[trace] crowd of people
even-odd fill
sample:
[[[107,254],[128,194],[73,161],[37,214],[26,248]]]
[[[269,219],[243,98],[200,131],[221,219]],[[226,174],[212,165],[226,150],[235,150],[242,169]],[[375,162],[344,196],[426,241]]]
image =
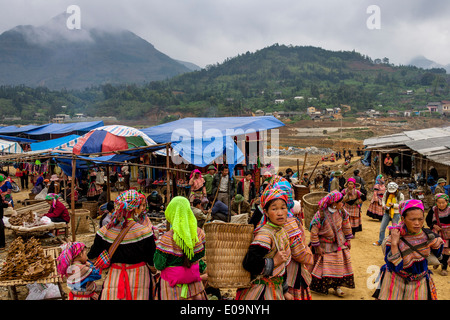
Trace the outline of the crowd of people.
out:
[[[205,239],[204,225],[214,220],[230,222],[232,217],[247,214],[245,222],[254,225],[253,238],[241,265],[251,274],[251,287],[236,290],[235,300],[311,300],[313,292],[327,295],[330,291],[341,298],[346,295],[345,288],[356,288],[351,255],[351,244],[357,233],[362,231],[361,204],[368,199],[364,181],[356,171],[350,179],[341,181],[342,172],[334,172],[327,195],[319,201],[318,208],[309,225],[304,225],[299,202],[294,199],[292,170],[287,170],[286,176],[264,173],[260,189],[256,190],[251,171],[236,183],[225,166],[218,173],[216,167],[210,166],[204,176],[198,169],[193,171],[189,180],[191,191],[188,196],[174,196],[166,207],[154,207],[163,212],[170,229],[161,235],[153,228],[148,215],[149,204],[154,198],[132,189],[120,193],[110,208],[110,217],[96,234],[93,244],[88,251],[83,243],[66,243],[58,260],[61,273],[70,279],[71,299],[135,300],[203,300],[207,299],[208,266],[205,262]],[[449,232],[450,220],[449,197],[444,193],[435,194],[436,204],[428,213],[420,200],[402,198],[394,182],[384,186],[384,176],[378,175],[367,215],[381,220],[380,238],[373,244],[383,246],[385,264],[381,267],[378,285],[372,296],[376,299],[391,300],[438,299],[427,258],[433,254],[441,263],[441,274],[446,275],[449,253]],[[95,282],[104,269],[108,270],[101,291],[95,287]],[[73,277],[67,272],[73,264],[81,270],[82,277]],[[389,234],[385,237],[385,230],[390,221]]]

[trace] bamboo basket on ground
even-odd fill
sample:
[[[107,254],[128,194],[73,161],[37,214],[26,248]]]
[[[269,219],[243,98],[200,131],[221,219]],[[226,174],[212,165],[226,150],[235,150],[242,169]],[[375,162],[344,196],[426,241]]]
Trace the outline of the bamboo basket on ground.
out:
[[[90,215],[90,211],[85,209],[76,209],[75,212],[75,227],[76,225],[75,233],[77,234],[84,233],[88,233],[90,232],[90,228],[89,224],[91,223]]]
[[[304,195],[302,201],[302,207],[304,214],[304,225],[305,229],[309,230],[310,223],[312,219],[312,218],[317,211],[318,209],[318,202],[329,193],[325,192],[313,192]]]
[[[98,202],[96,201],[86,201],[82,202],[82,209],[86,209],[86,210],[90,211],[90,217],[94,219],[97,218],[98,214]]]
[[[253,225],[249,224],[221,223],[212,222],[205,224],[204,228],[206,236],[205,247],[208,278],[208,283],[211,287],[218,288],[243,288],[250,287],[251,283],[250,273],[243,268],[242,263],[244,258],[253,239]]]

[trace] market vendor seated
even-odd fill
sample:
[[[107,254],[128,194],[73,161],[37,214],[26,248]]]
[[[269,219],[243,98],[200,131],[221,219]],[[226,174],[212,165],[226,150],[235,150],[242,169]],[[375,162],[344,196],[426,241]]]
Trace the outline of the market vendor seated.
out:
[[[231,213],[232,215],[236,215],[248,213],[250,216],[251,214],[251,207],[247,200],[245,200],[244,196],[240,194],[237,194],[232,202],[231,209]]]
[[[159,212],[164,211],[164,206],[163,202],[162,197],[163,196],[159,195],[158,191],[154,190],[156,191],[152,191],[150,195],[147,198],[148,207],[149,212],[154,212],[152,211]]]
[[[70,219],[70,217],[68,209],[58,200],[59,196],[58,195],[53,193],[54,194],[47,194],[45,200],[50,206],[49,212],[43,215],[49,218],[50,218],[52,222],[62,222],[69,223]]]

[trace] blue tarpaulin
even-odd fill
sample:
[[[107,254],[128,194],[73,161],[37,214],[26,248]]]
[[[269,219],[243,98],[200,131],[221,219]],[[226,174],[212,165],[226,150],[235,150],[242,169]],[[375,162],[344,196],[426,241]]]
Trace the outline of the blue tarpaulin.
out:
[[[81,136],[77,135],[73,134],[74,135],[70,135],[59,138],[30,144],[30,147],[32,151],[44,150],[51,149],[61,146],[61,145],[78,138]]]
[[[39,129],[47,126],[50,124],[45,124],[43,125],[35,125],[19,126],[15,126],[13,125],[0,128],[0,134],[3,135],[16,135],[22,133],[26,133],[29,131]]]
[[[172,142],[173,149],[184,159],[188,162],[200,167],[205,167],[215,159],[225,153],[227,154],[227,162],[232,173],[235,165],[244,159],[242,152],[235,144],[233,138],[237,136],[268,130],[284,126],[283,123],[272,116],[261,116],[257,117],[230,117],[208,118],[186,118],[152,127],[140,130],[146,134],[156,142],[161,143]]]
[[[22,143],[31,143],[36,142],[36,140],[12,136],[0,135],[0,139],[4,140],[17,142]]]
[[[92,122],[87,122],[65,123],[55,123],[49,124],[43,127],[28,131],[26,134],[33,136],[48,135],[46,134],[53,135],[58,135],[65,134],[69,133],[82,134],[89,132],[89,131],[98,127],[104,126],[103,121],[94,121]]]

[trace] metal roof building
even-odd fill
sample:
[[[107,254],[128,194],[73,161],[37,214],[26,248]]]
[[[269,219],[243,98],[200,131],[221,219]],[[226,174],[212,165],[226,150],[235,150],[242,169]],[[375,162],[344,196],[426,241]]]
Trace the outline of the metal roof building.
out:
[[[397,134],[382,136],[371,138],[364,140],[364,144],[367,150],[389,152],[389,149],[402,151],[411,150],[416,152],[428,160],[448,166],[450,166],[450,126],[445,127],[431,128],[418,130],[406,131]]]

